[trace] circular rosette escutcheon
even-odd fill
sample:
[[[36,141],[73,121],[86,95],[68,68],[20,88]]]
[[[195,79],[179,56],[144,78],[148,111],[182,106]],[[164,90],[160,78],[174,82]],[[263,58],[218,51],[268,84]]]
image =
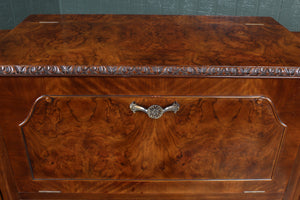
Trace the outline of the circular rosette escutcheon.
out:
[[[163,115],[164,111],[164,110],[161,106],[157,105],[153,105],[149,107],[147,111],[148,116],[153,119],[157,119],[161,117]]]

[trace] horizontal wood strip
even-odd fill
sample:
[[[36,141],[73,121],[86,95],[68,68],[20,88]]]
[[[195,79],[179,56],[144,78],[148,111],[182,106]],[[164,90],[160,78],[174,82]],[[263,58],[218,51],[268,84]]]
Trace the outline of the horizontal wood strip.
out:
[[[253,200],[270,200],[268,199],[277,200],[282,199],[282,194],[275,193],[267,194],[260,193],[258,194],[225,194],[227,193],[221,194],[208,194],[190,195],[186,194],[182,195],[178,194],[158,195],[144,194],[137,195],[123,194],[116,194],[112,195],[106,194],[79,194],[81,193],[73,194],[50,194],[28,193],[20,193],[21,198],[24,199],[40,200],[41,199],[49,199],[47,200],[54,199],[58,200],[61,199],[74,199],[78,200],[89,199],[104,199],[108,200],[110,199],[114,200],[129,199],[138,199],[143,200],[156,199],[167,200],[165,199],[182,200],[194,200],[198,199],[215,200],[226,200],[239,199],[244,200],[242,199]]]

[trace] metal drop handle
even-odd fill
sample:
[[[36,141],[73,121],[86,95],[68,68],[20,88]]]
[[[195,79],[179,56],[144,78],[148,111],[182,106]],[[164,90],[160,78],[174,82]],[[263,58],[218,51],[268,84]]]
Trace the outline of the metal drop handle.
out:
[[[172,112],[176,113],[179,109],[180,107],[178,103],[176,102],[175,102],[171,105],[163,109],[161,106],[157,105],[152,105],[147,109],[143,107],[138,105],[134,102],[133,101],[130,105],[130,108],[133,113],[140,111],[146,113],[149,117],[153,119],[157,119],[161,117],[165,112]]]

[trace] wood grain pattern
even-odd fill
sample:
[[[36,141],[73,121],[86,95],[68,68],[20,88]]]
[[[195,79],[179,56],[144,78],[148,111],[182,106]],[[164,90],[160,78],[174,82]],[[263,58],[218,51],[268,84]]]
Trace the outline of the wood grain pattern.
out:
[[[297,157],[294,166],[293,172],[291,175],[292,178],[291,179],[287,188],[287,190],[285,194],[284,199],[289,200],[287,199],[299,200],[300,198],[300,163],[300,148],[299,146]]]
[[[169,98],[159,97],[155,98],[145,97],[70,97],[49,96],[38,99],[30,118],[21,125],[26,141],[34,179],[143,179],[183,179],[271,179],[274,167],[284,132],[285,125],[279,122],[270,103],[266,98],[223,98],[179,97]],[[181,106],[181,110],[175,114],[165,113],[162,118],[155,120],[149,118],[143,113],[132,114],[129,108],[130,103],[134,101],[142,105],[161,104],[166,107],[166,102],[172,102],[177,101]]]
[[[255,18],[176,16],[141,16],[135,22],[136,16],[53,15],[49,16],[33,15],[8,34],[0,43],[0,70],[21,69],[15,77],[8,77],[9,73],[0,78],[0,126],[4,145],[0,145],[0,152],[4,152],[7,159],[0,161],[0,166],[12,171],[12,180],[17,186],[6,184],[17,198],[25,199],[155,199],[159,196],[165,199],[282,199],[286,190],[286,199],[296,194],[298,152],[300,141],[300,77],[290,78],[290,70],[299,68],[299,39],[270,18]],[[265,69],[286,69],[282,78],[268,75],[263,78],[230,78],[222,74],[218,78],[193,76],[193,74],[165,76],[158,74],[147,76],[120,76],[113,74],[106,76],[88,74],[81,77],[65,74],[58,78],[56,73],[48,77],[33,70],[35,66],[46,67],[64,66],[76,69],[81,66],[103,66],[107,69],[116,65],[123,67],[123,63],[129,63],[125,67],[149,66],[151,70],[161,67],[168,69],[173,66],[204,67],[203,63],[220,63],[216,66],[206,65],[211,69],[232,67],[238,70],[261,68],[259,77],[264,77]],[[164,106],[169,105],[180,96],[180,105],[187,105],[188,111],[182,107],[179,113],[166,113],[160,120],[152,121],[143,113],[132,114],[128,107],[132,100],[146,107],[154,103]],[[27,156],[26,148],[19,125],[26,118],[36,99],[44,95],[54,97],[53,101],[45,102],[45,97],[38,101],[30,119],[23,128],[31,161]],[[239,96],[267,97],[259,104],[254,101],[219,101],[225,96],[235,99]],[[287,127],[281,141],[283,126],[279,123],[274,110]],[[45,194],[38,191],[60,191],[60,194]],[[38,22],[57,19],[58,23],[40,23]],[[97,159],[88,152],[101,155],[103,160]],[[122,158],[128,158],[124,163],[127,168],[121,167]],[[259,22],[265,25],[244,25]],[[244,191],[259,192],[265,193],[249,194]],[[126,142],[133,143],[134,147],[126,146]],[[82,134],[81,128],[88,130],[86,134]],[[104,153],[99,153],[99,147],[103,147]],[[34,178],[31,171],[30,161],[33,166]],[[131,163],[137,173],[128,167]],[[90,102],[92,96],[101,97],[96,99]],[[269,179],[247,179],[254,178],[269,177]],[[227,153],[222,155],[220,146]],[[62,134],[69,136],[63,141]],[[98,129],[96,124],[106,128]],[[31,69],[34,77],[29,77]],[[201,109],[207,111],[199,115]],[[46,156],[48,160],[38,159]],[[248,115],[252,121],[246,120]],[[269,104],[267,98],[274,104]],[[127,121],[120,118],[127,117]]]
[[[0,42],[0,64],[5,65],[33,65],[38,66],[61,65],[74,66],[78,65],[101,66],[167,66],[171,65],[180,66],[206,65],[217,66],[300,66],[299,54],[300,50],[300,42],[293,39],[296,37],[271,18],[245,17],[184,16],[114,15],[35,15],[29,17],[15,29],[5,40]]]
[[[12,173],[11,169],[10,164],[5,146],[5,144],[3,140],[3,131],[4,130],[0,129],[0,147],[1,145],[0,152],[0,198],[1,200],[12,199],[10,200],[15,200],[19,199],[19,194],[18,196],[17,190]]]
[[[293,34],[295,34],[300,40],[300,32],[293,32]]]
[[[0,126],[11,133],[4,135],[7,148],[19,191],[23,194],[28,192],[35,193],[41,190],[54,190],[62,191],[61,198],[68,198],[67,193],[85,193],[78,197],[83,199],[89,197],[87,193],[98,195],[102,193],[121,194],[168,194],[170,198],[180,191],[184,191],[188,200],[188,194],[203,195],[208,198],[213,198],[211,194],[224,194],[224,198],[235,198],[234,194],[240,194],[244,191],[266,191],[266,195],[262,194],[262,199],[270,199],[271,192],[282,197],[286,187],[296,155],[296,151],[300,142],[299,131],[299,101],[299,79],[245,79],[189,78],[165,78],[161,79],[153,78],[90,77],[56,78],[33,78],[25,77],[16,79],[7,77],[0,80],[3,87],[0,91],[0,97],[2,115],[0,115]],[[24,143],[18,126],[26,117],[35,99],[43,94],[56,95],[155,95],[166,95],[187,96],[191,95],[218,96],[255,96],[263,94],[272,100],[281,119],[288,127],[284,144],[278,159],[277,167],[275,168],[272,181],[226,181],[176,182],[134,182],[122,181],[116,182],[72,180],[65,181],[61,180],[38,180],[32,181],[29,165],[27,161]],[[47,197],[51,198],[51,195],[40,194],[38,198]],[[30,198],[29,193],[25,198]],[[286,90],[282,88],[291,88]]]
[[[6,35],[10,30],[0,30],[0,39]]]
[[[126,195],[118,194],[120,195],[102,194],[64,194],[65,195],[57,194],[34,194],[26,193],[21,195],[24,200],[29,198],[33,200],[48,199],[54,200],[73,199],[80,200],[91,199],[96,200],[100,199],[123,200],[123,199],[134,200],[138,199],[145,200],[153,200],[155,199],[166,200],[170,199],[175,200],[183,200],[181,199],[190,200],[228,200],[236,199],[243,200],[271,200],[269,199],[276,200],[282,200],[281,196],[277,194],[220,194],[213,194],[203,195],[199,194],[195,195],[186,194],[182,195],[179,194],[173,195],[168,194],[166,195],[159,194],[161,195],[145,194]]]
[[[295,200],[299,200],[300,198],[300,146],[299,144],[297,157],[295,161],[295,162],[289,183],[285,193],[284,198],[286,200],[292,199]],[[294,33],[300,40],[300,33],[298,32],[294,32]]]

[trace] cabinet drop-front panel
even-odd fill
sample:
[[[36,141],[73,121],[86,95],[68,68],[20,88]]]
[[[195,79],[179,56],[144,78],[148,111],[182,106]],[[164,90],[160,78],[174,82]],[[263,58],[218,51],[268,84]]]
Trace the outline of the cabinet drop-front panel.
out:
[[[152,181],[166,180],[170,181],[191,180],[245,180],[262,179],[271,180],[285,132],[286,127],[280,120],[270,99],[264,97],[242,96],[232,97],[226,96],[102,96],[42,96],[36,100],[24,122],[19,125],[23,136],[33,180],[92,180],[111,181],[115,180]],[[165,112],[157,119],[150,118],[145,112],[133,112],[130,107],[133,103],[146,111],[156,106],[165,110],[176,104],[179,108],[174,112]]]

